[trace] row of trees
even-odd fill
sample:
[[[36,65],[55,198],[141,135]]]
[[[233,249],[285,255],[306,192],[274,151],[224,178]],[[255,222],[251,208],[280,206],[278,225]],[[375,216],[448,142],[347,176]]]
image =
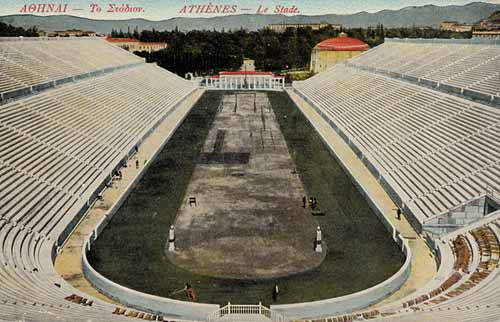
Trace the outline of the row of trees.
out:
[[[309,28],[291,29],[283,33],[278,33],[268,29],[253,31],[240,30],[234,31],[195,31],[183,32],[178,30],[168,31],[146,30],[139,32],[135,30],[131,32],[113,31],[112,36],[117,37],[132,37],[144,41],[159,41],[168,43],[169,47],[164,50],[152,53],[142,52],[137,54],[146,58],[148,62],[156,62],[161,66],[181,75],[191,71],[200,74],[216,73],[220,71],[238,69],[242,64],[244,58],[255,59],[257,69],[277,72],[289,69],[304,69],[308,67],[312,50],[316,44],[328,38],[338,36],[339,31],[328,28],[313,30]],[[414,38],[471,38],[470,33],[457,33],[428,28],[386,28],[381,25],[373,28],[355,28],[342,30],[350,36],[364,41],[373,47],[384,42],[385,37]]]
[[[157,62],[160,66],[182,75],[188,72],[194,72],[199,74],[216,73],[220,71],[238,69],[242,64],[244,58],[256,59],[256,69],[275,71],[294,68],[303,68],[308,65],[312,48],[319,42],[327,38],[338,36],[339,31],[326,28],[319,31],[313,31],[309,29],[290,29],[284,33],[277,33],[269,29],[251,32],[245,30],[229,31],[196,31],[182,32],[178,30],[168,31],[146,30],[139,33],[135,30],[131,32],[112,31],[112,37],[129,37],[136,38],[142,41],[159,41],[168,43],[170,47],[161,51],[152,53],[142,52],[137,54],[146,58],[148,62]]]
[[[38,37],[38,30],[36,27],[32,27],[28,29],[26,29],[19,27],[15,27],[9,24],[7,24],[0,22],[0,37],[16,37],[20,36],[31,37]]]

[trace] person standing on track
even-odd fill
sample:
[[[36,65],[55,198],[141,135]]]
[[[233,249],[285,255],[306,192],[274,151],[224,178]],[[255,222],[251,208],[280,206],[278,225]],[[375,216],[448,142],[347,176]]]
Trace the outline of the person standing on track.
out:
[[[185,290],[186,294],[191,301],[194,302],[196,301],[196,295],[194,290],[190,285],[189,283],[186,283],[184,290]]]
[[[278,286],[276,283],[273,288],[272,294],[273,302],[276,302],[278,298],[279,290]]]

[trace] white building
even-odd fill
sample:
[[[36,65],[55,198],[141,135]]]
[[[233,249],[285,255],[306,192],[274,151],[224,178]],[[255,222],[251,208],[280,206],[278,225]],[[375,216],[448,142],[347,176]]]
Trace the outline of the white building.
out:
[[[164,42],[143,42],[136,39],[130,38],[118,38],[106,37],[106,41],[122,48],[131,52],[138,51],[146,51],[150,53],[164,49],[168,48],[168,44]]]

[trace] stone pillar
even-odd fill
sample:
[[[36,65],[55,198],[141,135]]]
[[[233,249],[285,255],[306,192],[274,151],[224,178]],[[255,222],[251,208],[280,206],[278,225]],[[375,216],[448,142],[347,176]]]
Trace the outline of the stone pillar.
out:
[[[170,228],[169,235],[169,242],[168,251],[170,252],[174,252],[175,250],[175,233],[173,224]]]
[[[322,234],[320,226],[318,226],[317,229],[316,234],[315,251],[315,252],[320,253],[322,253]]]

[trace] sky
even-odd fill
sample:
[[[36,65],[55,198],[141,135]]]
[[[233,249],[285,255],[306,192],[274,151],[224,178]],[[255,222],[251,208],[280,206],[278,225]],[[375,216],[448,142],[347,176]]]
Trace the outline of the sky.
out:
[[[28,12],[31,5],[37,5],[45,3],[67,5],[67,14],[95,19],[118,19],[141,18],[152,20],[160,20],[175,17],[210,17],[215,15],[207,13],[200,14],[192,13],[181,13],[184,6],[196,5],[225,5],[236,6],[235,14],[248,13],[256,13],[259,7],[268,8],[268,14],[272,13],[277,5],[287,7],[294,6],[298,8],[298,13],[307,15],[328,14],[332,13],[339,14],[348,14],[363,11],[374,12],[386,9],[398,9],[409,6],[419,6],[430,4],[442,6],[449,5],[464,5],[475,0],[292,0],[284,0],[280,1],[272,0],[219,0],[207,1],[199,0],[195,1],[189,0],[72,0],[1,0],[0,15],[7,15],[24,13],[23,8]],[[141,12],[108,12],[110,4],[125,5],[135,8],[142,8]],[[96,4],[101,8],[101,12],[91,12],[91,4]],[[490,0],[482,2],[500,3],[500,0]],[[41,13],[37,12],[33,14],[44,15],[55,13]]]

